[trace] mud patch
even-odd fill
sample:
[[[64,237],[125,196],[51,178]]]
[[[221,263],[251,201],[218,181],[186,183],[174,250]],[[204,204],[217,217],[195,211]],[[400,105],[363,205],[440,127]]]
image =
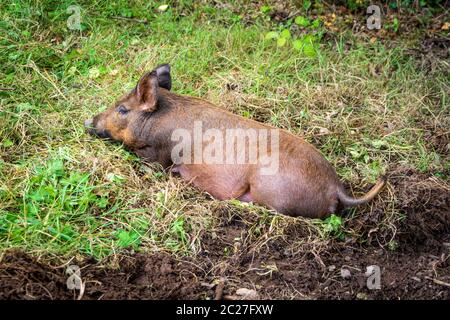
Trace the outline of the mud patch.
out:
[[[138,254],[130,257],[123,257],[118,261],[120,268],[104,267],[104,263],[110,265],[109,261],[104,261],[100,264],[90,264],[86,261],[80,265],[81,271],[81,277],[85,287],[84,293],[80,298],[85,299],[201,299],[213,294],[213,291],[209,291],[201,283],[203,272],[193,264],[186,261],[180,261],[167,254],[160,253],[151,255]],[[0,299],[79,299],[79,291],[75,290],[68,290],[67,285],[68,274],[65,274],[66,267],[57,267],[38,262],[21,252],[15,251],[6,254],[0,264]]]
[[[210,253],[208,257],[214,261],[213,266],[220,263],[221,268],[212,269],[210,274],[213,278],[224,277],[227,281],[224,292],[225,296],[232,295],[241,287],[255,289],[262,298],[273,299],[448,299],[450,290],[450,252],[449,243],[444,242],[447,236],[445,231],[448,226],[448,220],[444,229],[430,234],[425,232],[433,225],[426,225],[434,219],[420,222],[419,230],[434,240],[422,242],[418,248],[408,241],[392,252],[375,245],[362,245],[353,240],[332,240],[315,243],[308,238],[308,233],[302,223],[284,227],[283,235],[263,241],[235,242],[235,253],[228,257],[224,257],[223,252],[225,245],[216,239],[205,239],[205,245]],[[380,289],[369,289],[367,267],[378,266],[380,270]],[[416,231],[402,223],[401,234],[405,235]],[[223,228],[231,230],[236,228],[236,224],[231,224]],[[343,277],[343,270],[349,273]],[[250,229],[243,233],[248,234]]]
[[[82,278],[85,284],[85,291],[81,299],[214,299],[218,275],[226,279],[222,298],[234,297],[238,288],[247,288],[256,291],[260,298],[271,299],[449,299],[449,291],[448,282],[450,278],[448,252],[437,256],[429,254],[391,254],[381,250],[368,251],[364,250],[346,249],[343,246],[321,256],[321,263],[312,254],[296,257],[291,257],[272,251],[270,247],[256,257],[250,253],[244,254],[236,259],[226,259],[212,263],[208,258],[195,261],[178,261],[168,255],[138,255],[121,259],[119,269],[106,268],[100,265],[88,265],[82,267]],[[37,262],[19,252],[6,254],[0,266],[0,299],[78,299],[78,291],[67,289],[64,268],[57,268]],[[372,290],[367,287],[366,268],[372,265],[381,266],[381,290]],[[343,278],[341,270],[348,270],[348,275]]]
[[[423,39],[419,45],[415,48],[411,48],[408,53],[412,56],[415,57],[418,62],[420,68],[428,73],[441,72],[447,73],[446,63],[450,57],[449,47],[450,45],[450,38],[434,36]]]
[[[14,251],[6,254],[2,259],[0,265],[0,299],[24,299],[28,300],[41,299],[73,299],[73,293],[69,291],[62,276],[58,270],[54,270],[51,266],[37,262],[32,258],[21,252]]]
[[[398,167],[391,171],[389,191],[396,197],[390,204],[386,195],[376,201],[361,215],[348,219],[345,237],[322,237],[311,221],[292,218],[287,219],[271,216],[260,216],[243,208],[238,210],[225,204],[214,209],[218,223],[212,231],[202,235],[202,250],[195,257],[179,259],[167,253],[137,254],[96,262],[87,259],[79,264],[85,287],[81,299],[215,299],[217,286],[223,280],[220,290],[220,298],[235,299],[238,289],[244,288],[256,291],[259,298],[270,299],[450,299],[450,237],[449,186],[447,182],[432,175],[423,174],[406,167]],[[44,263],[18,251],[5,252],[0,262],[0,299],[79,299],[79,292],[67,289],[66,265],[60,266]],[[366,272],[369,266],[378,266],[380,271],[380,289],[370,289]],[[384,214],[387,205],[394,205],[396,212],[404,218],[392,220]],[[388,243],[398,243],[394,248]]]
[[[418,173],[410,169],[401,167],[396,170],[395,175],[392,180],[396,187],[396,195],[399,200],[397,203],[398,210],[405,215],[405,219],[398,224],[398,239],[402,249],[406,252],[412,250],[436,251],[445,243],[450,242],[450,185],[443,180],[437,177]]]

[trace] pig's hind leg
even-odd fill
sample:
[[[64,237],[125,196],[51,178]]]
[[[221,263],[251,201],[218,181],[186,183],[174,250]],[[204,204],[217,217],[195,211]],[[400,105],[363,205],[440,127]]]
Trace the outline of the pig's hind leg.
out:
[[[237,199],[243,202],[251,202],[253,199],[250,193],[248,184],[245,183],[245,180],[241,179],[226,174],[220,174],[219,170],[208,173],[208,171],[198,166],[190,165],[192,166],[178,165],[171,169],[172,173],[179,174],[182,178],[184,180],[198,188],[207,192],[215,198],[219,200]]]
[[[237,198],[239,200],[242,202],[252,202],[254,201],[252,196],[250,192],[251,191],[248,191],[246,192]]]

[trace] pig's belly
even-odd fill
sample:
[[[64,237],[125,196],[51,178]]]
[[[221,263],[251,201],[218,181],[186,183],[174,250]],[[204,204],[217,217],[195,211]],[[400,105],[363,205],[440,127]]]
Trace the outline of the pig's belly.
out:
[[[194,186],[207,192],[215,198],[220,200],[235,199],[245,202],[252,202],[253,200],[252,196],[251,196],[248,183],[245,178],[245,170],[244,166],[228,165],[194,165],[196,164],[187,165],[181,164],[173,167],[172,172],[177,173],[186,181],[194,185]]]

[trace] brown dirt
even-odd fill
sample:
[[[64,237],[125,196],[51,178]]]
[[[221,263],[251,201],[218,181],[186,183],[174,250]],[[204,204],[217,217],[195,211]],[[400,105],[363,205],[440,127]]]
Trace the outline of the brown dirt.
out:
[[[382,201],[376,202],[371,214],[348,219],[352,231],[369,237],[348,236],[345,240],[329,240],[315,243],[306,240],[310,235],[304,223],[294,220],[281,227],[279,236],[268,239],[247,236],[251,233],[249,219],[255,219],[245,213],[233,214],[223,208],[216,211],[220,222],[214,235],[208,234],[203,237],[203,249],[196,257],[180,260],[166,253],[143,254],[122,257],[115,261],[119,268],[104,267],[112,265],[112,261],[97,263],[87,260],[81,264],[81,274],[86,288],[82,299],[214,299],[216,285],[221,277],[225,277],[224,296],[234,295],[238,288],[256,289],[260,298],[283,299],[449,299],[450,267],[450,237],[449,188],[448,184],[432,176],[427,176],[406,168],[395,168],[389,180],[397,198],[396,208],[405,215],[405,219],[392,222],[396,228],[376,228],[384,223],[383,208],[386,204]],[[56,267],[41,263],[21,252],[12,251],[5,254],[0,263],[0,299],[77,299],[78,292],[67,289],[65,267]],[[366,285],[367,278],[364,274],[369,265],[378,265],[381,269],[381,290],[369,290]],[[398,241],[398,246],[395,251],[379,244],[388,243],[386,239]],[[344,279],[341,275],[341,269],[350,270],[350,278]],[[365,243],[358,243],[361,238],[370,239]]]
[[[450,38],[446,37],[433,35],[429,37],[424,38],[417,47],[412,48],[408,50],[408,53],[417,60],[418,67],[428,73],[441,72],[445,74],[449,72],[448,71],[446,65],[450,57],[449,47],[450,45]]]
[[[263,225],[259,236],[253,236],[256,219],[244,211],[238,214],[219,208],[216,213],[219,223],[214,234],[205,234],[202,239],[202,250],[196,257],[179,259],[168,253],[138,254],[97,262],[88,259],[80,263],[82,280],[86,283],[82,299],[199,299],[214,298],[218,279],[225,278],[223,296],[235,294],[238,288],[256,289],[260,298],[285,299],[449,299],[450,287],[450,184],[430,174],[422,174],[408,167],[396,167],[390,169],[389,188],[360,215],[346,221],[346,229],[353,231],[342,239],[319,239],[303,222],[293,219],[280,226],[276,237],[265,238],[267,225]],[[0,258],[0,299],[78,299],[78,291],[67,290],[65,266],[52,265],[18,251],[9,251]],[[434,32],[429,32],[429,37],[425,39],[411,52],[430,71],[440,68],[437,62],[448,59],[448,38],[437,37]],[[442,156],[448,153],[449,137],[445,125],[441,125],[442,130],[436,132],[436,124],[431,123],[423,126],[432,133],[427,139]],[[381,269],[381,290],[369,290],[366,285],[365,271],[369,265],[378,265]],[[392,204],[403,219],[386,216],[386,207]],[[272,18],[278,21],[290,16],[279,9]],[[341,276],[341,268],[350,271],[350,276],[345,279]],[[438,30],[442,24],[438,21],[434,29]],[[402,21],[402,30],[408,29]]]

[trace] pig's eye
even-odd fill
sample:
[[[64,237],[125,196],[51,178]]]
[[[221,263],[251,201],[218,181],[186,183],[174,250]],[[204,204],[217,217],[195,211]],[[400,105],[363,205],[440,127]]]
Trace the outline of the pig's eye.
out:
[[[129,110],[123,105],[119,105],[117,108],[117,112],[122,115],[123,115],[129,112]]]

